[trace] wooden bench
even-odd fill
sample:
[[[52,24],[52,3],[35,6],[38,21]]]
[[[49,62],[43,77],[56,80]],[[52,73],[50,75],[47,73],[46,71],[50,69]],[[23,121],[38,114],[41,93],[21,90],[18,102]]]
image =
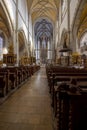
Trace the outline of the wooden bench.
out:
[[[71,88],[70,87],[70,86],[65,87],[62,83],[62,86],[59,87],[57,93],[57,124],[58,130],[84,130],[82,129],[86,130],[87,128],[87,124],[86,120],[87,114],[87,91],[80,91],[82,90],[77,87],[75,88],[77,88],[75,92],[73,92]]]
[[[6,75],[0,75],[0,94],[1,96],[5,96],[7,92],[6,83]]]
[[[6,78],[6,95],[10,90],[9,77],[9,70],[6,68],[0,68],[0,76],[4,76],[5,74]]]

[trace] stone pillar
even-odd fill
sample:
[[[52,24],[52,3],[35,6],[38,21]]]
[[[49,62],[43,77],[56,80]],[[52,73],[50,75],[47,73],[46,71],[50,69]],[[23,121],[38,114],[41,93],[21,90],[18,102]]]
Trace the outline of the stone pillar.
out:
[[[36,41],[35,51],[36,49],[36,61],[38,58],[38,53],[37,55],[38,51],[37,52],[38,48],[38,43]]]
[[[49,39],[47,43],[48,47],[48,52],[47,59],[51,59],[51,44]]]
[[[54,57],[54,52],[55,54],[54,47],[54,42],[52,37],[50,38],[51,46],[51,58],[53,61]]]
[[[38,40],[38,51],[40,48],[40,40]]]
[[[40,40],[38,40],[38,44],[37,48],[38,46],[37,53],[37,59],[41,60],[40,59]]]
[[[16,27],[14,31],[14,35],[13,33],[14,37],[13,39],[14,45],[14,52],[17,56],[17,63],[16,63],[18,67],[19,63],[19,48],[18,35],[18,0],[16,0]]]

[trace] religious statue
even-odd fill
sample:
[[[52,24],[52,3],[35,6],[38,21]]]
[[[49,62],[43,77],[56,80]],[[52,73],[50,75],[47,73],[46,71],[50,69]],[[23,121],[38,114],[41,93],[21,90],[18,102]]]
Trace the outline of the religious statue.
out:
[[[14,48],[12,43],[10,43],[8,48],[8,52],[9,54],[13,54],[14,52]]]
[[[64,41],[63,48],[67,48],[67,43],[66,45],[68,37],[66,33],[65,33],[64,37]]]

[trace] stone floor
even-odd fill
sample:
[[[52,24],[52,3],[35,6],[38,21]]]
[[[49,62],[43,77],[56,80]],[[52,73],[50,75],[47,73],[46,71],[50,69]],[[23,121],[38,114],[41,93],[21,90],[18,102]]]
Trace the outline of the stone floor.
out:
[[[8,98],[7,99],[4,103],[0,105],[0,130],[54,130],[54,121],[53,112],[51,106],[51,100],[47,84],[46,73],[45,74],[45,69],[43,66],[39,71],[34,74],[28,82],[27,82],[15,92]]]

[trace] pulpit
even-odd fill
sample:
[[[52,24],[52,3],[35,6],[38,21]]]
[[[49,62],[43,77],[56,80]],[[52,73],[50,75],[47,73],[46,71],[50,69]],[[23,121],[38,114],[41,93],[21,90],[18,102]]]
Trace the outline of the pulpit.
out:
[[[69,66],[70,64],[70,54],[72,51],[67,45],[66,43],[67,41],[68,34],[65,34],[64,41],[63,48],[58,51],[61,53],[61,58],[60,56],[61,60],[61,65],[65,66]]]

